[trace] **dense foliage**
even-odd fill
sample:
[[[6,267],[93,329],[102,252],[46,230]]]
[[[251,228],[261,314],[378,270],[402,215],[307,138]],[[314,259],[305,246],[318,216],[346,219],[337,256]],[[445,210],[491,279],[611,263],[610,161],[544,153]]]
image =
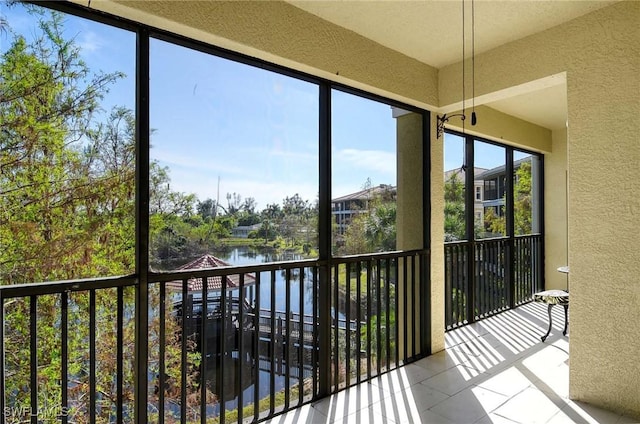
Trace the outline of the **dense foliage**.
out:
[[[59,13],[40,17],[38,33],[32,43],[20,35],[12,33],[13,41],[0,60],[0,240],[0,277],[3,284],[27,283],[48,280],[131,273],[133,269],[134,177],[133,119],[130,111],[116,107],[100,125],[95,122],[103,95],[123,74],[92,72],[81,59],[79,46],[63,37],[63,18]],[[6,401],[13,406],[29,405],[29,382],[30,359],[29,353],[30,299],[14,299],[5,303],[5,365]],[[62,300],[60,294],[38,297],[36,308],[37,329],[38,397],[40,405],[60,405],[61,337],[58,327]],[[69,293],[69,336],[68,340],[70,393],[74,413],[84,411],[88,404],[77,396],[87,385],[89,319],[87,311],[92,300],[88,292]],[[108,389],[112,386],[117,362],[113,349],[117,295],[115,289],[96,292],[96,319],[106,324],[96,330],[97,385],[101,388],[100,403],[106,405],[113,400]],[[123,340],[132,340],[133,324],[129,321],[123,324]],[[133,356],[133,343],[124,343],[123,350],[129,358]],[[124,377],[131,382],[132,369],[129,363],[124,365]],[[131,304],[133,291],[124,290],[123,303]]]
[[[445,198],[444,223],[445,241],[465,240],[465,217],[464,176],[457,172],[453,172],[445,182],[444,189]]]
[[[444,211],[444,222],[445,242],[466,239],[465,220],[465,193],[464,176],[458,172],[454,172],[446,179],[444,187],[445,204]],[[514,190],[514,227],[515,235],[521,235],[532,234],[532,188],[531,163],[527,161],[522,161],[515,171]],[[501,206],[500,214],[496,213],[495,207],[484,208],[482,220],[474,222],[474,233],[476,238],[482,238],[506,235],[505,207]]]

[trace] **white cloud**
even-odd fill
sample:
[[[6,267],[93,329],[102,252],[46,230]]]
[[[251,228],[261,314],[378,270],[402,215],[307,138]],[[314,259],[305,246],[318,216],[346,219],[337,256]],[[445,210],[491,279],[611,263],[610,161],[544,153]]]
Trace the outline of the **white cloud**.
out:
[[[168,166],[171,170],[171,174],[172,180],[179,168],[183,168],[191,170],[183,175],[200,175],[210,173],[217,175],[224,174],[231,174],[246,175],[247,170],[246,167],[241,167],[203,155],[199,156],[190,156],[184,155],[171,151],[166,151],[161,149],[153,148],[151,152],[151,158],[159,161],[161,165]]]
[[[273,149],[269,150],[268,154],[275,157],[281,157],[290,160],[313,161],[318,161],[318,156],[313,154],[306,153],[300,152],[296,152],[285,150]]]
[[[76,39],[78,45],[84,53],[92,53],[101,49],[105,45],[105,41],[96,33],[90,30],[84,30],[79,33]]]
[[[386,151],[374,150],[342,149],[336,154],[334,154],[334,160],[347,163],[351,167],[369,170],[389,175],[395,178],[396,172],[396,157],[395,153]]]

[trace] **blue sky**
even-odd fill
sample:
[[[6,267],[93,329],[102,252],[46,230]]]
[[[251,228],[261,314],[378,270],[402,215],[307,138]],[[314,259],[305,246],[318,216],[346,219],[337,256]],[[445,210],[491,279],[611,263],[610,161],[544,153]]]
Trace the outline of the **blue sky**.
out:
[[[318,87],[313,84],[194,51],[157,40],[151,40],[151,71],[151,157],[170,169],[172,190],[196,194],[200,200],[217,197],[219,180],[220,201],[226,205],[225,193],[238,193],[244,198],[255,197],[259,211],[269,203],[281,203],[285,197],[299,194],[304,199],[314,203],[318,193]],[[395,121],[389,106],[334,90],[332,99],[333,143],[333,198],[360,190],[369,178],[372,184],[396,184]],[[122,105],[133,109],[135,100],[135,36],[131,33],[68,15],[65,21],[65,35],[73,38],[81,50],[82,56],[91,69],[108,72],[121,71],[127,75],[111,88],[101,104],[106,114],[113,105]],[[9,7],[0,3],[0,13],[8,22],[12,30],[29,38],[34,35],[34,18],[27,15],[20,5]],[[0,35],[0,52],[9,46],[11,35]]]
[[[281,203],[285,197],[296,194],[313,203],[318,194],[318,87],[313,84],[152,39],[150,64],[151,70],[151,157],[170,169],[172,190],[196,194],[200,200],[218,197],[224,205],[226,193],[238,193],[244,198],[255,197],[259,211],[270,203]],[[332,196],[337,197],[362,189],[368,178],[373,185],[396,184],[396,164],[395,123],[389,106],[335,90],[332,94]],[[68,15],[65,22],[65,36],[73,38],[81,50],[82,56],[91,69],[107,72],[122,71],[127,76],[112,86],[102,103],[105,115],[115,104],[135,109],[135,34]],[[34,18],[27,15],[22,6],[8,7],[0,2],[0,14],[4,16],[12,30],[31,38],[35,32]],[[476,142],[476,166],[488,168],[504,164],[504,148]],[[463,149],[460,137],[446,135],[444,170],[459,168],[463,162]],[[0,34],[0,52],[9,46],[11,34]]]
[[[476,140],[474,144],[475,167],[489,169],[505,165],[505,148]],[[464,145],[463,138],[459,136],[451,134],[445,134],[444,141],[444,171],[461,168],[464,162]],[[514,161],[530,155],[527,153],[514,150]]]
[[[255,197],[259,209],[270,203],[279,203],[287,196],[298,194],[313,203],[318,194],[318,89],[316,85],[159,41],[154,39],[151,44],[151,124],[155,131],[152,137],[152,157],[170,166],[175,188],[180,191],[195,192],[202,198],[216,198],[220,179],[220,196],[222,203],[226,193],[238,193],[245,197]],[[361,189],[368,177],[375,184],[395,184],[395,123],[389,106],[340,92],[334,91],[332,100],[333,148],[333,196],[337,197]]]

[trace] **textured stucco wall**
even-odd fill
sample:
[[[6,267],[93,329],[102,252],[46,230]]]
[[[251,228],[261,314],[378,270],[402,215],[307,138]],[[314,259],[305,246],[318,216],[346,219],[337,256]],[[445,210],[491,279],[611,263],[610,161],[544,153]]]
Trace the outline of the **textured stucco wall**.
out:
[[[422,154],[423,150],[422,141],[422,116],[414,113],[409,113],[396,118],[397,154],[397,245],[398,249],[406,250],[421,249],[424,243],[423,238],[423,221],[422,212],[423,208],[422,189]]]
[[[401,250],[421,249],[424,245],[423,228],[423,211],[422,180],[423,173],[422,154],[423,150],[422,139],[422,116],[414,113],[408,113],[396,118],[397,196],[397,248]],[[403,278],[404,273],[400,273],[400,280],[398,286],[398,296],[402,299],[407,291],[406,283]],[[404,319],[405,313],[403,301],[399,303],[398,323],[401,329],[405,324]],[[401,349],[400,356],[404,354],[403,350],[405,345],[404,332],[400,332],[398,336],[398,345]],[[414,341],[411,333],[407,342],[407,347],[411,352]],[[418,300],[419,296],[415,293],[410,293],[408,299]],[[419,310],[417,303],[413,308],[409,309],[409,314],[413,310]],[[408,277],[412,271],[408,269]]]
[[[553,131],[552,153],[545,155],[545,191],[544,195],[545,203],[545,281],[547,289],[567,289],[568,283],[568,275],[557,271],[558,267],[567,265],[567,172],[567,129]]]
[[[638,166],[640,162],[640,21],[640,2],[623,2],[587,17],[566,30],[582,32],[584,55],[575,58],[568,87],[569,253],[571,301],[570,392],[572,397],[627,412],[640,419],[640,269],[640,250],[638,246],[640,206],[640,185],[638,181]]]
[[[402,250],[420,249],[423,245],[423,212],[422,185],[423,171],[422,116],[415,114],[408,114],[397,118],[397,162],[398,176],[397,247]],[[434,353],[444,349],[444,261],[442,240],[444,239],[443,213],[433,213],[431,219],[431,286],[430,290],[431,300],[431,348]],[[443,174],[443,143],[434,141],[431,146],[431,159],[430,170],[432,199],[432,207],[435,212],[444,210]],[[435,114],[432,114],[431,136],[435,141]],[[403,336],[401,331],[399,345],[403,346]],[[404,311],[400,310],[399,317],[403,316]],[[415,296],[415,301],[419,303],[419,297]],[[399,292],[401,299],[404,292]]]
[[[550,153],[552,150],[552,135],[550,130],[515,117],[506,114],[486,106],[477,106],[476,110],[478,121],[476,126],[470,126],[470,119],[465,119],[465,132],[469,134],[480,136],[513,146],[544,153]],[[449,120],[447,127],[455,130],[462,131],[462,122],[459,118],[455,117]]]
[[[444,185],[444,143],[436,138],[436,113],[431,113],[431,172],[430,176],[431,184],[431,283],[431,323],[432,353],[445,349],[444,330],[445,326],[444,289]]]
[[[231,1],[117,0],[113,1],[93,0],[90,7],[116,14],[128,16],[137,21],[255,57],[375,93],[428,108],[438,104],[437,93],[437,69],[376,43],[353,32],[323,20],[291,5],[280,1]],[[86,0],[73,0],[86,5]]]
[[[566,71],[568,112],[567,149],[569,230],[569,283],[571,292],[570,367],[570,396],[577,399],[640,417],[640,328],[640,251],[638,247],[640,204],[640,184],[636,183],[640,159],[640,29],[640,2],[620,2],[544,32],[502,46],[476,58],[476,93],[482,95]],[[440,104],[454,104],[457,100],[455,87],[460,79],[459,64],[440,70]],[[557,198],[547,198],[547,208],[554,201],[564,201],[559,193]]]

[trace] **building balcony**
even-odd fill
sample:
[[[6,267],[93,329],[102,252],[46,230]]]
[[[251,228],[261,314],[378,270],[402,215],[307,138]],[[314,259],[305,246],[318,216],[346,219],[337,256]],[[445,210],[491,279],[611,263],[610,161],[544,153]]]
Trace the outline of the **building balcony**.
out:
[[[231,296],[228,309],[223,296],[209,303],[219,311],[206,314],[210,324],[202,328],[202,302],[184,309],[172,307],[158,314],[169,299],[168,291],[154,286],[148,310],[156,312],[149,323],[149,361],[143,361],[149,395],[139,403],[149,411],[149,422],[237,422],[302,423],[392,422],[453,423],[579,423],[625,424],[634,422],[632,418],[569,399],[569,335],[562,336],[564,314],[561,308],[552,309],[553,325],[550,336],[544,343],[539,340],[548,327],[547,305],[530,302],[446,332],[444,350],[428,356],[407,348],[407,342],[397,338],[415,332],[415,309],[407,313],[406,301],[385,288],[388,275],[378,279],[374,289],[384,296],[366,296],[368,306],[349,312],[343,318],[330,320],[332,331],[321,333],[317,317],[271,311],[263,305],[259,313],[235,306],[238,299]],[[131,334],[131,311],[125,289],[133,282],[126,279],[3,287],[2,376],[4,423],[24,419],[43,419],[54,413],[63,422],[131,422],[134,406],[132,387],[141,382],[132,372],[134,347],[142,345]],[[386,269],[397,278],[405,271],[395,272],[415,260],[416,254],[361,258],[344,261],[345,270],[365,268],[370,276]],[[42,386],[52,389],[44,374],[52,370],[38,354],[39,343],[60,343],[60,363],[55,367],[61,376],[53,382],[60,394],[60,405],[42,404]],[[18,321],[12,312],[19,302],[27,305],[28,342],[12,346]],[[234,271],[253,286],[274,282],[247,279],[250,270],[271,273],[284,267],[287,275],[307,264],[278,264]],[[318,334],[331,334],[330,376],[319,367]],[[390,316],[396,306],[400,307],[394,331],[386,332],[390,321],[378,320],[368,337],[362,313]],[[15,353],[25,348],[26,386],[11,385],[21,371],[12,368]],[[52,300],[54,295],[60,303],[60,319],[53,319],[51,327],[38,305]],[[115,294],[114,322],[105,320],[99,299],[105,293]],[[215,274],[231,277],[229,268],[215,271],[199,271],[197,277],[225,285],[233,278],[215,280]],[[108,338],[103,329],[115,326],[117,333],[117,349],[106,349],[96,333]],[[241,357],[250,357],[255,346],[260,354],[259,368],[234,364]],[[220,418],[220,397],[245,404],[245,408],[230,410]],[[256,403],[241,400],[261,395],[255,379],[261,379],[269,393]],[[318,390],[322,374],[329,379],[331,395],[324,397]],[[88,349],[76,346],[87,355],[68,349],[77,341],[72,332],[88,343]],[[117,368],[108,371],[106,354],[117,355]],[[308,356],[283,334],[309,345]],[[262,330],[258,334],[237,322],[255,322]],[[206,384],[202,386],[198,369],[207,362]],[[200,355],[194,363],[192,355],[221,349],[224,355]],[[287,291],[286,302],[290,305],[301,300]],[[180,285],[184,295],[190,281],[184,274]],[[174,345],[169,329],[177,326],[178,340]],[[170,320],[178,309],[180,318],[192,316],[195,320]],[[17,403],[22,391],[27,394],[27,405]],[[259,291],[254,291],[253,305],[260,304]],[[42,337],[52,331],[59,333],[48,340]],[[166,275],[153,280],[169,281],[173,276]],[[376,344],[379,337],[392,343]],[[212,284],[201,285],[199,290],[208,290]],[[182,375],[176,387],[175,372]],[[356,291],[363,289],[357,278]],[[82,322],[91,326],[85,329],[78,325]],[[208,400],[200,403],[199,393]],[[211,332],[216,323],[220,332]],[[168,352],[177,347],[177,356]]]
[[[539,235],[517,239],[515,281],[511,291],[501,269],[506,240],[491,240],[477,244],[471,255],[465,242],[446,244],[447,278],[445,302],[446,323],[445,350],[431,354],[425,344],[423,310],[411,297],[421,298],[421,264],[426,252],[399,252],[335,258],[330,268],[313,260],[159,273],[151,275],[147,297],[135,296],[135,278],[121,278],[0,287],[3,309],[1,398],[5,421],[48,418],[54,413],[63,422],[131,422],[137,409],[147,411],[148,422],[268,422],[272,423],[413,422],[462,423],[483,422],[548,422],[631,423],[631,418],[568,399],[568,336],[561,335],[564,316],[560,307],[552,310],[554,327],[545,344],[539,340],[549,324],[546,305],[529,302],[538,282],[535,270],[539,265]],[[41,344],[59,346],[55,362],[39,354]],[[319,282],[328,276],[331,287],[327,298]],[[58,404],[51,406],[48,391],[55,391]],[[518,306],[508,307],[509,290]],[[469,279],[468,269],[479,271]],[[133,360],[143,354],[146,360]]]
[[[136,276],[0,286],[0,302],[3,306],[0,333],[0,410],[5,411],[0,422],[38,422],[55,418],[65,422],[172,422],[259,422],[373,378],[429,354],[424,334],[428,320],[422,306],[410,299],[423,297],[427,251],[406,251],[333,258],[330,263],[311,259],[246,266],[221,266],[204,269],[181,269],[171,272],[151,272],[144,288]]]
[[[550,337],[543,343],[539,338],[548,329],[547,305],[528,303],[514,309],[448,332],[445,337],[446,349],[346,390],[271,419],[268,423],[441,423],[586,423],[619,424],[637,422],[630,417],[604,410],[586,403],[569,400],[569,334],[562,336],[564,315],[561,308],[553,308],[553,326]]]
[[[478,23],[478,41],[496,39],[478,47],[470,63],[459,51],[458,25],[439,24],[460,21],[460,6],[447,2],[188,2],[69,1],[11,2],[0,14],[8,43],[3,48],[3,112],[0,234],[2,323],[0,335],[0,424],[18,422],[241,422],[269,420],[291,422],[413,421],[458,422],[631,422],[623,413],[640,420],[638,279],[637,216],[640,184],[612,184],[603,174],[624,182],[636,180],[638,120],[638,62],[640,2],[522,2],[478,2]],[[205,204],[202,219],[220,216],[212,194],[222,171],[228,195],[251,174],[250,197],[304,187],[317,202],[304,224],[317,226],[318,246],[309,243],[306,230],[296,232],[318,251],[311,260],[195,271],[153,272],[154,240],[166,241],[166,259],[172,259],[175,211],[161,200],[179,205],[191,189],[168,181],[166,169],[178,174],[188,168]],[[467,196],[465,242],[443,243],[444,130],[465,135],[464,165],[474,168],[475,141],[504,144],[500,160],[512,165],[516,149],[541,155],[540,216],[530,214],[535,243],[529,245],[513,216],[515,191],[507,189],[505,228],[499,240],[474,240],[471,230],[477,222],[490,227],[473,196]],[[366,176],[373,170],[391,175],[397,190],[396,244],[381,254],[342,258],[332,249],[342,238],[332,220],[331,196],[344,183],[363,184],[349,172],[357,168]],[[538,341],[547,322],[543,309],[529,301],[534,290],[571,288],[571,338],[559,336],[557,327],[545,344]],[[49,28],[38,11],[27,22],[13,10],[22,5],[60,12]],[[498,184],[481,196],[496,207],[504,192]],[[471,96],[463,94],[468,64],[477,71]],[[459,118],[473,105],[477,126]],[[593,204],[608,204],[613,212],[603,219]],[[184,212],[179,224],[202,225]],[[189,281],[200,280],[199,303]],[[571,267],[571,277],[554,272],[565,264]],[[576,400],[618,411],[610,414]]]

